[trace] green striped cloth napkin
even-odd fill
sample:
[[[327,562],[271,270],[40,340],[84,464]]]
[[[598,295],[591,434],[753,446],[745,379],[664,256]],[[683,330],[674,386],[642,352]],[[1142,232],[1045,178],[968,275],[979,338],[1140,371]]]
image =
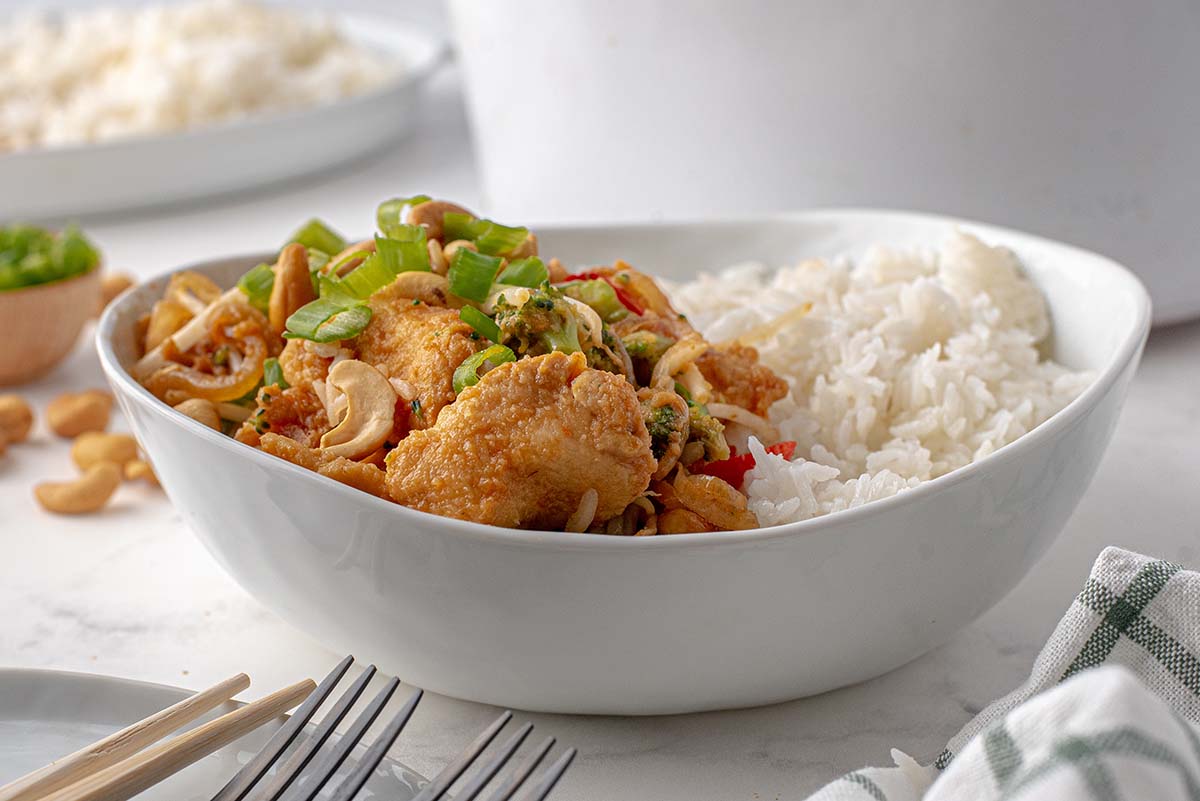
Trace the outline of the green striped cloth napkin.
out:
[[[990,705],[953,738],[932,766],[923,767],[899,751],[892,751],[897,767],[861,769],[840,778],[811,797],[810,801],[1037,801],[1200,801],[1200,596],[1200,573],[1110,546],[1101,553],[1087,581],[1037,659],[1029,679],[1016,690]]]

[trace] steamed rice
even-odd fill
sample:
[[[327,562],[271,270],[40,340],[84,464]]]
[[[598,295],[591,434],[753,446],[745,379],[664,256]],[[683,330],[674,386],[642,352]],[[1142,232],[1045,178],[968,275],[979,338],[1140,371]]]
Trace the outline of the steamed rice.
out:
[[[745,477],[750,506],[764,526],[802,520],[888,497],[986,456],[1031,430],[1072,401],[1092,381],[1092,373],[1073,371],[1040,356],[1037,346],[1051,331],[1045,301],[1012,252],[958,231],[935,254],[875,247],[859,263],[811,261],[774,271],[761,264],[744,264],[673,287],[672,299],[710,341],[739,340],[758,348],[762,362],[788,381],[792,392],[772,407],[769,417],[784,439],[798,442],[794,462],[766,452],[758,441],[742,432],[741,443],[755,455],[756,467]]]

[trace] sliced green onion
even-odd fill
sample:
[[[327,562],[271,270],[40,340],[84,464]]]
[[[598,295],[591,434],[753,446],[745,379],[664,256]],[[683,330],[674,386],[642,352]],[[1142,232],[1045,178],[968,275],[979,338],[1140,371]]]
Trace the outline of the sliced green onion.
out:
[[[549,279],[548,271],[541,259],[537,257],[531,257],[515,260],[509,263],[497,278],[497,282],[502,284],[536,288]]]
[[[448,212],[443,215],[443,242],[449,242],[461,239],[474,242],[481,253],[492,255],[504,255],[521,245],[528,238],[529,232],[528,228],[505,226],[490,220],[476,218],[468,214]]]
[[[327,297],[322,297],[307,304],[296,311],[287,319],[284,337],[305,339],[320,343],[338,341],[356,336],[364,330],[371,320],[372,314],[371,309],[364,304],[349,305]]]
[[[69,227],[57,234],[45,229],[26,225],[0,226],[0,290],[14,289],[62,280],[89,272],[100,263],[100,254],[76,227]]]
[[[431,271],[425,229],[420,226],[399,226],[395,232],[396,236],[386,238],[376,237],[376,254],[378,258],[385,260],[390,270],[395,274],[408,271]]]
[[[630,312],[621,302],[612,286],[603,280],[594,279],[565,283],[558,287],[566,295],[587,305],[596,311],[604,322],[614,322],[627,316]]]
[[[343,255],[335,261],[327,261],[322,272],[328,275],[336,275],[343,266],[356,259],[364,259],[371,255],[372,251],[366,249],[358,250],[356,249]]]
[[[253,307],[264,313],[268,311],[270,297],[274,286],[275,273],[270,265],[263,263],[256,266],[244,274],[237,282],[238,288],[246,295],[249,302]]]
[[[328,254],[338,253],[346,247],[346,240],[320,220],[315,218],[310,220],[292,235],[285,244],[298,243],[310,249],[315,249]]]
[[[453,374],[452,385],[456,394],[461,392],[465,387],[476,385],[480,379],[478,372],[486,361],[493,366],[508,362],[516,362],[516,357],[512,350],[502,345],[494,345],[465,359]]]
[[[284,377],[281,367],[277,358],[271,357],[264,360],[263,379],[263,385],[268,386],[277,385],[281,391],[290,387]]]
[[[331,258],[331,255],[315,248],[308,248],[307,253],[310,273],[318,272],[328,264]]]
[[[383,202],[377,208],[376,217],[378,227],[381,233],[390,238],[397,238],[394,232],[395,228],[403,225],[402,214],[405,207],[412,207],[430,201],[431,197],[424,195],[418,195],[408,198],[394,198]]]
[[[499,257],[490,256],[475,252],[465,248],[460,248],[455,253],[451,260],[447,275],[450,291],[458,297],[482,303],[488,298],[493,281],[502,261]]]
[[[368,255],[359,266],[339,280],[332,275],[326,280],[339,286],[347,293],[360,300],[364,300],[393,282],[402,271],[430,271],[429,260],[423,230],[419,229],[413,241],[402,241],[376,236],[376,250]]]
[[[501,338],[501,331],[498,325],[489,317],[482,312],[470,306],[464,306],[460,311],[460,319],[469,325],[478,333],[493,342],[499,343]]]

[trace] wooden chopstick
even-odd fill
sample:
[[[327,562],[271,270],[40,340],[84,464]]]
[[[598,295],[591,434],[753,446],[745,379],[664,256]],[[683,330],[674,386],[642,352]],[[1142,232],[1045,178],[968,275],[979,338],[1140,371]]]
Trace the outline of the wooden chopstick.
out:
[[[244,674],[238,674],[187,698],[148,717],[0,788],[0,801],[33,801],[125,760],[163,737],[227,701],[250,685],[250,679]]]
[[[39,801],[124,801],[253,730],[297,705],[315,689],[316,685],[310,680],[304,680],[249,704],[142,752],[44,797]]]

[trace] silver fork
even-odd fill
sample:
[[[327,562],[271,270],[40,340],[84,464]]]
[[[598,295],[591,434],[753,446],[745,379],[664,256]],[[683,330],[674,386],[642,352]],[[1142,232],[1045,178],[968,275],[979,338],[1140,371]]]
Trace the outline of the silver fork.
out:
[[[353,664],[354,658],[348,655],[331,671],[286,722],[245,766],[213,797],[212,801],[312,801],[327,786],[386,706],[401,682],[393,677],[368,704],[334,745],[325,747],[336,726],[344,720],[377,670],[370,664],[341,695],[312,732],[270,776],[266,775],[295,741]],[[487,760],[478,759],[513,717],[507,710],[441,771],[435,779],[418,793],[414,801],[439,801],[469,769],[476,768],[454,797],[455,801],[471,801],[479,797],[516,753],[534,727],[530,722],[523,725]],[[576,749],[567,749],[540,777],[529,783],[530,777],[552,748],[556,739],[548,737],[496,782],[486,801],[509,801],[524,786],[520,801],[541,801],[548,796],[576,756]],[[358,794],[408,722],[423,694],[418,689],[394,716],[333,792],[330,801],[351,801]]]

